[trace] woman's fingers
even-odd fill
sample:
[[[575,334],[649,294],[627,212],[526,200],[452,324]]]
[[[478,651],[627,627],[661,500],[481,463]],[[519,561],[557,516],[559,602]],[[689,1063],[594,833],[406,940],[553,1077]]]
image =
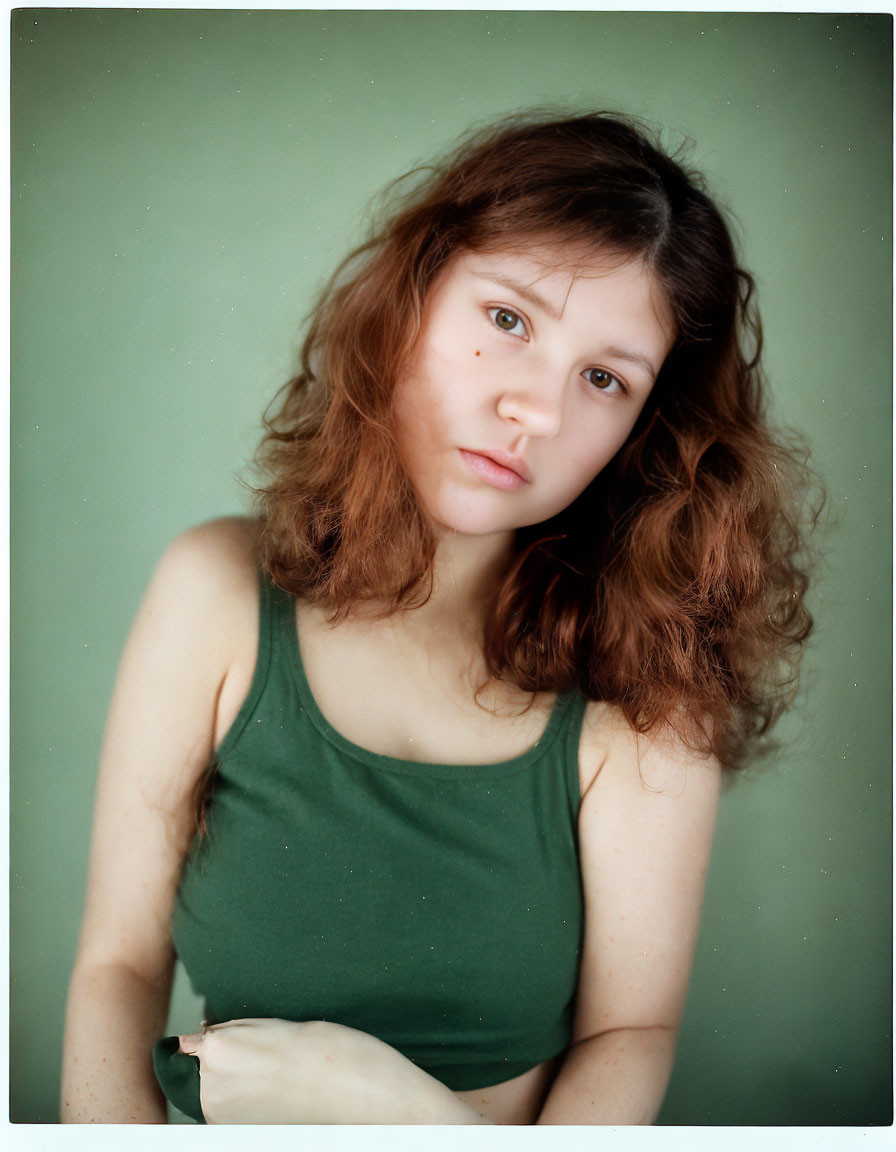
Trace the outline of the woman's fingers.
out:
[[[209,1025],[203,1019],[199,1032],[181,1035],[179,1037],[179,1049],[186,1054],[198,1055],[198,1047],[208,1034],[214,1031],[220,1032],[240,1027],[248,1027],[271,1023],[272,1021],[249,1018],[229,1021],[214,1025]]]

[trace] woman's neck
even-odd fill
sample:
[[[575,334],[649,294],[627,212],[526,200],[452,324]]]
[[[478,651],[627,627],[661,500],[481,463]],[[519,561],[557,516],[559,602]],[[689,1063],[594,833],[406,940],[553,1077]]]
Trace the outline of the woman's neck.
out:
[[[423,628],[443,634],[464,635],[480,639],[491,594],[509,559],[513,540],[513,533],[482,537],[467,536],[445,531],[439,534],[432,572],[432,593],[424,605],[397,615],[403,618],[402,625],[414,630]]]
[[[519,691],[493,678],[486,666],[483,648],[484,627],[493,592],[512,554],[513,533],[480,538],[440,532],[432,570],[432,593],[422,605],[381,614],[375,604],[354,606],[348,618],[341,622],[345,635],[353,633],[362,643],[375,646],[380,661],[396,661],[414,676],[428,678],[437,684],[442,695],[455,699],[473,694],[479,703],[488,707],[520,706]],[[489,683],[489,694],[481,695]],[[526,694],[524,706],[532,702]]]

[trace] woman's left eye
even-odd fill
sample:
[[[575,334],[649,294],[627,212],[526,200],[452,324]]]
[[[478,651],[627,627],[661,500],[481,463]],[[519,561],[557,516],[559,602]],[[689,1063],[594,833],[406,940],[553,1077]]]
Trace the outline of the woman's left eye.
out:
[[[522,318],[515,312],[506,308],[494,307],[488,309],[488,313],[494,325],[502,331],[515,335],[523,336],[527,335],[525,324]]]
[[[603,392],[620,393],[626,393],[625,385],[616,377],[606,370],[593,368],[586,370],[583,374],[586,380],[597,389]]]

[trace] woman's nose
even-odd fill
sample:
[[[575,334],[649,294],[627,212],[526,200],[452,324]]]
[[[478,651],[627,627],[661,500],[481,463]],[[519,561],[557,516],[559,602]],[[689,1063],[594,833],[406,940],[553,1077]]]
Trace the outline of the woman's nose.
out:
[[[543,381],[541,384],[507,389],[498,397],[497,412],[502,419],[517,425],[522,434],[550,439],[560,432],[563,389]]]

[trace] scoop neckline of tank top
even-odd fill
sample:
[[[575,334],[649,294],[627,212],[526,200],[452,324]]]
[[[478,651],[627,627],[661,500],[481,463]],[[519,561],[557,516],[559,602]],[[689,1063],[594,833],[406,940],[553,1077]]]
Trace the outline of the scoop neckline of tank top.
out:
[[[329,722],[319,707],[308,681],[301,652],[296,601],[290,597],[284,622],[287,626],[289,662],[299,699],[311,723],[327,741],[352,758],[375,768],[407,775],[429,776],[450,779],[509,776],[525,770],[545,755],[555,743],[575,702],[575,693],[558,693],[545,726],[536,742],[527,750],[512,758],[485,764],[442,763],[425,761],[409,761],[370,750],[349,740]]]

